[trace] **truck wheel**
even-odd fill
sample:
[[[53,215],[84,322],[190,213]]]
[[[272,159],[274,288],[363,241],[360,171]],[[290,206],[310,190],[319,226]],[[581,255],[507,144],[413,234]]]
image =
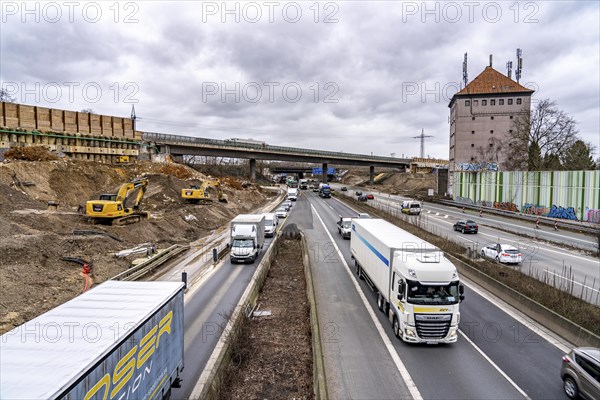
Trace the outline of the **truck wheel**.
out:
[[[383,297],[379,292],[377,295],[377,305],[379,310],[383,312],[384,308],[384,301]]]
[[[394,334],[397,338],[401,338],[399,322],[397,316],[394,316],[393,323],[393,328]]]
[[[357,276],[360,276],[360,268],[358,263],[355,259],[355,271]]]

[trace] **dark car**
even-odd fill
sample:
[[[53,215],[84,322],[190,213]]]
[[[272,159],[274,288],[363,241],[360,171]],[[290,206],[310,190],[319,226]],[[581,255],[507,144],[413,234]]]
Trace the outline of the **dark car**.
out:
[[[580,347],[574,349],[562,358],[563,361],[560,374],[563,381],[563,387],[566,394],[570,399],[575,399],[581,397],[587,399],[600,399],[600,348]]]
[[[366,202],[367,200],[367,196],[365,195],[359,195],[357,200],[362,202]]]
[[[371,200],[374,199],[374,195],[372,194],[368,194],[367,197],[367,199]]]
[[[475,233],[475,235],[478,231],[478,227],[477,223],[471,220],[459,220],[458,222],[453,225],[454,232],[455,231],[460,231],[464,234],[465,233]]]
[[[355,191],[355,196],[361,196],[362,194],[362,192],[360,191]]]
[[[347,187],[344,186],[343,188],[342,186],[340,190],[343,191],[347,191]]]

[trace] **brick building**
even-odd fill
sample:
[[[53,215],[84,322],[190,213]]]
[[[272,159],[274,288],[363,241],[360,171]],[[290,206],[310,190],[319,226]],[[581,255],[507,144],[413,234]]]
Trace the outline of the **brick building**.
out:
[[[463,89],[454,95],[449,104],[450,113],[449,182],[449,193],[453,193],[452,186],[453,171],[496,169],[501,171],[503,163],[511,159],[510,143],[508,139],[510,132],[513,128],[513,120],[520,115],[530,113],[531,105],[531,97],[534,91],[523,86],[489,66]]]

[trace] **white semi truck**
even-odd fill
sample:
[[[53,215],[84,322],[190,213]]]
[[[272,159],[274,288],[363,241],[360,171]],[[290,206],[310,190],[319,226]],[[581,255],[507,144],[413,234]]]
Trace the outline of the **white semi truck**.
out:
[[[456,342],[458,336],[459,304],[464,298],[464,288],[460,283],[456,268],[438,248],[384,220],[378,219],[352,219],[351,252],[354,259],[356,272],[360,278],[364,278],[377,295],[378,308],[392,319],[393,329],[396,336],[407,342],[436,344]]]
[[[248,262],[253,263],[258,257],[263,247],[265,234],[265,218],[263,214],[240,214],[231,221],[230,236],[230,244],[231,248],[230,255],[230,260],[232,263],[241,262]]]
[[[178,387],[183,366],[184,338],[184,303],[183,298],[184,284],[176,282],[139,282],[107,281],[75,298],[0,336],[0,399],[165,399],[169,397],[172,387]]]

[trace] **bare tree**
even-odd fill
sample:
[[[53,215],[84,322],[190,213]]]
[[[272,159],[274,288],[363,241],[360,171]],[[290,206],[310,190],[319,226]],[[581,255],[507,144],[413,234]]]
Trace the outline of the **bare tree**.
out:
[[[487,164],[494,164],[498,165],[500,159],[501,159],[504,152],[502,142],[498,138],[494,137],[488,139],[488,144],[485,146],[479,146],[477,149],[476,160],[480,165],[482,169],[486,169]]]
[[[91,108],[85,108],[80,111],[80,112],[84,113],[95,114],[94,110]]]
[[[543,170],[554,165],[557,157],[563,159],[567,151],[578,139],[577,122],[563,111],[558,109],[555,102],[548,99],[544,99],[538,102],[530,114],[525,113],[516,117],[513,121],[513,129],[509,136],[511,146],[512,160],[509,166],[513,169]],[[546,166],[543,160],[550,160],[550,165]]]
[[[0,88],[0,101],[2,102],[6,102],[13,103],[16,101],[14,97],[10,96],[9,92],[5,89],[4,88]]]

